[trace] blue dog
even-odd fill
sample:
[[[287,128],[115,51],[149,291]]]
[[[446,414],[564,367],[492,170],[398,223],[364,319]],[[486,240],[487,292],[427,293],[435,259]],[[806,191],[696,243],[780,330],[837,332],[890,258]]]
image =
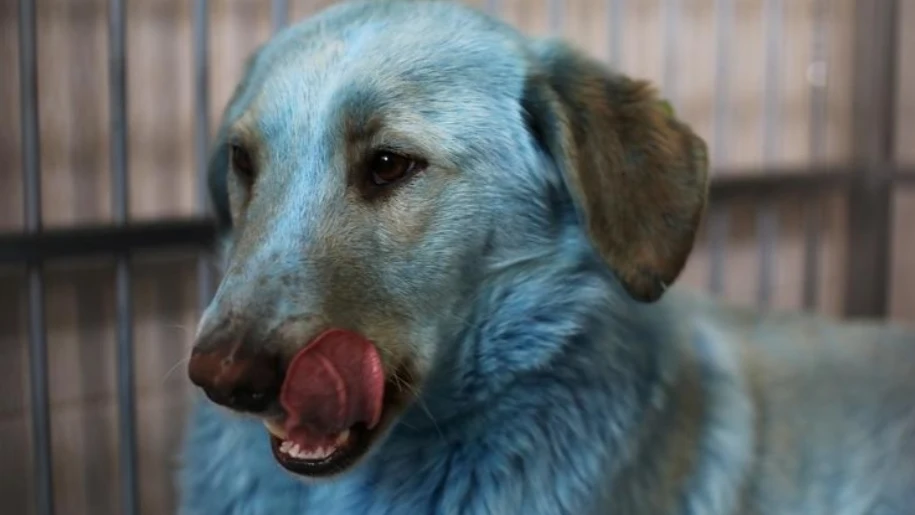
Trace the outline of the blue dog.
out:
[[[208,173],[224,246],[224,278],[202,318],[187,372],[204,393],[190,422],[180,475],[181,513],[189,515],[368,514],[774,514],[915,513],[915,336],[900,327],[738,311],[671,287],[687,261],[707,203],[707,147],[645,83],[621,76],[558,41],[530,39],[471,8],[440,1],[383,0],[343,3],[279,34],[255,53],[226,110]]]

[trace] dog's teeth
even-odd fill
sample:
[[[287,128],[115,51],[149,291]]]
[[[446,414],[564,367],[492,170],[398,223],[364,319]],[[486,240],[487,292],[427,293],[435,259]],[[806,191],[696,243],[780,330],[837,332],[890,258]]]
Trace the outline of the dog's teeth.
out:
[[[287,433],[280,423],[272,420],[265,420],[263,423],[270,434],[281,440],[285,441],[288,437]]]
[[[334,445],[326,447],[320,447],[312,449],[305,449],[290,441],[284,441],[279,448],[280,452],[297,459],[308,460],[318,460],[327,458],[337,451],[338,446]]]
[[[333,454],[344,444],[349,440],[350,436],[349,429],[337,435],[333,444],[312,448],[304,448],[298,444],[290,440],[283,440],[279,447],[279,451],[294,458],[304,460],[318,460],[325,459]]]
[[[329,456],[334,452],[334,448],[320,447],[312,450],[303,451],[299,457],[302,459],[315,460],[327,458]]]

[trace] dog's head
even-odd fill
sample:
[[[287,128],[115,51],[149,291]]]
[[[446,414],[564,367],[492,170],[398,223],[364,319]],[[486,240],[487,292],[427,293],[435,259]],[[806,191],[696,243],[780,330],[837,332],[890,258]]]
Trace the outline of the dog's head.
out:
[[[306,476],[324,476],[344,471],[359,460],[407,406],[430,373],[441,346],[453,340],[482,284],[492,278],[494,262],[507,263],[558,245],[558,226],[570,218],[633,299],[652,303],[676,279],[689,255],[706,200],[706,155],[704,143],[676,118],[647,84],[619,76],[561,43],[529,40],[503,25],[465,7],[441,2],[373,2],[342,4],[274,38],[253,56],[225,112],[211,162],[210,188],[226,243],[224,278],[203,317],[189,367],[190,378],[219,404],[266,419],[276,457],[285,468]]]

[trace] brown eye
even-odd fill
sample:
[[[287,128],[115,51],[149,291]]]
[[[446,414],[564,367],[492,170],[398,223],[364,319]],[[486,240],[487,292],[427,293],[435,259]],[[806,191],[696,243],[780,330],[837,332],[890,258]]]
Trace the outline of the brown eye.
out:
[[[402,180],[418,170],[420,166],[417,161],[401,155],[385,151],[381,151],[374,155],[369,162],[368,169],[373,183],[380,186],[390,184]]]
[[[239,145],[233,145],[230,147],[232,168],[237,173],[239,178],[249,186],[252,184],[255,176],[254,164],[249,152],[243,147]]]

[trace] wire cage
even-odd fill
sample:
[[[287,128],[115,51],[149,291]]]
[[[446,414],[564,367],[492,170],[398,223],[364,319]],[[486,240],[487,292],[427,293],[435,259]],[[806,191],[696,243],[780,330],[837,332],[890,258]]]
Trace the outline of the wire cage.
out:
[[[333,2],[316,0],[157,0],[22,0],[0,4],[2,80],[0,132],[5,198],[0,204],[0,362],[0,501],[4,514],[172,514],[175,506],[174,469],[190,392],[182,367],[196,321],[218,281],[209,252],[213,239],[204,174],[211,133],[248,53],[273,32]],[[910,225],[915,214],[915,61],[901,59],[915,44],[915,0],[478,0],[471,2],[532,34],[558,34],[625,73],[654,81],[679,112],[709,143],[713,159],[712,202],[696,249],[680,282],[761,309],[802,309],[832,315],[915,320],[915,243]]]

